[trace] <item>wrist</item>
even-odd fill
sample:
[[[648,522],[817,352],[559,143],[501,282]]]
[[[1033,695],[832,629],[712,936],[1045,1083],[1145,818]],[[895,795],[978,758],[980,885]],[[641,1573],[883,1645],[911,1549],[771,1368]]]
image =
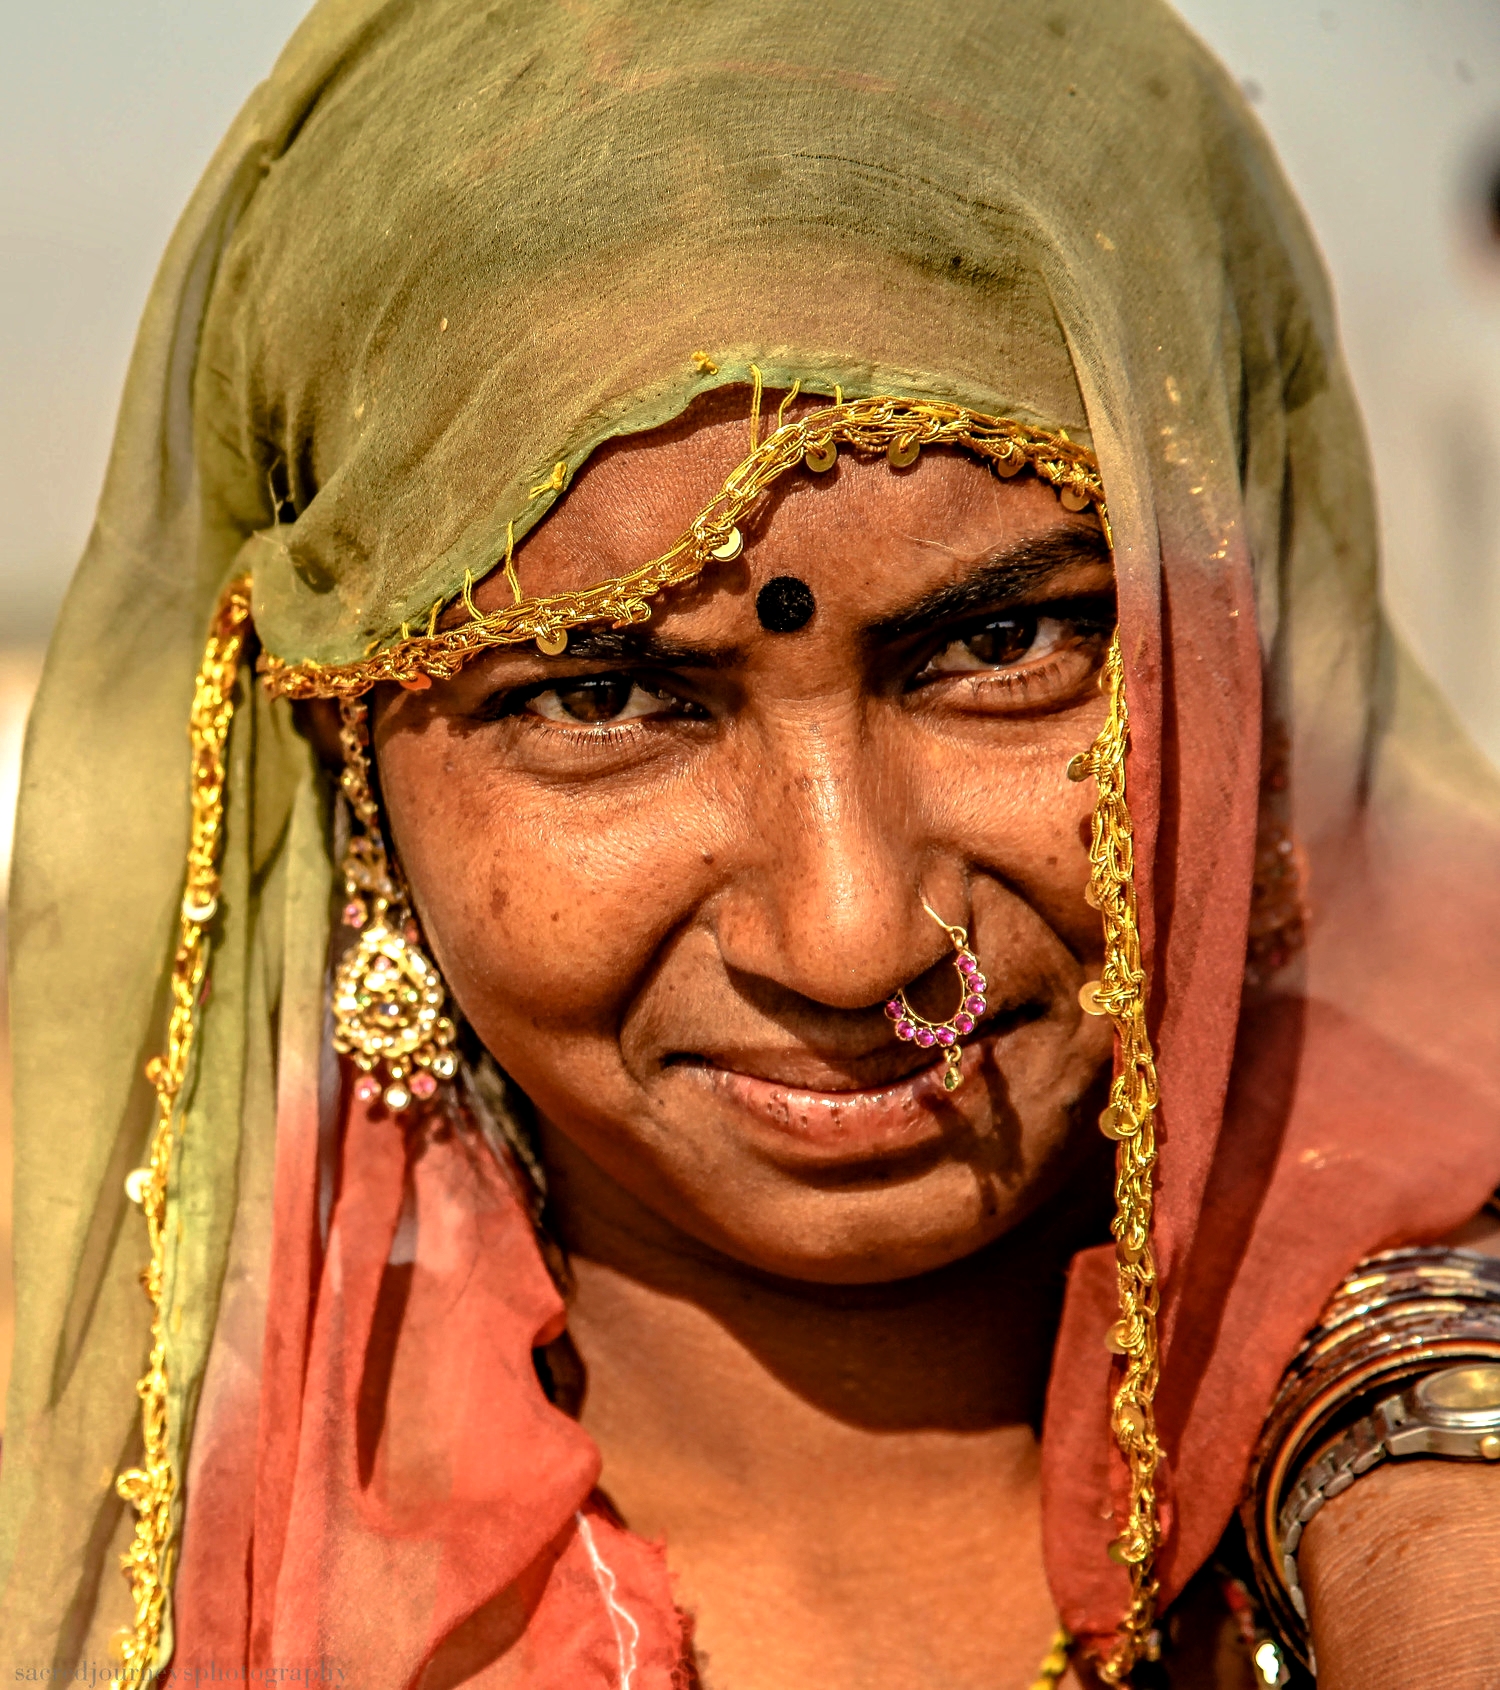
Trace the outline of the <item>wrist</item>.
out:
[[[1374,1470],[1323,1508],[1304,1533],[1298,1558],[1323,1690],[1495,1690],[1500,1643],[1500,1469],[1468,1463],[1424,1460]]]

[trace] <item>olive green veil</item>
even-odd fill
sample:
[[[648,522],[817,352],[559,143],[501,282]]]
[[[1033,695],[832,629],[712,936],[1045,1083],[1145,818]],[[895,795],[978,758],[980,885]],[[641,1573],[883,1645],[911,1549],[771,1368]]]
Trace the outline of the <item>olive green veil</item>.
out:
[[[171,242],[142,323],[96,525],[62,613],[28,738],[12,900],[18,1334],[0,1491],[0,1657],[9,1666],[97,1661],[128,1610],[116,1563],[132,1524],[112,1480],[135,1457],[149,1313],[138,1283],[146,1239],[123,1182],[142,1157],[152,1106],[142,1068],[161,1041],[188,829],[187,713],[210,614],[227,580],[249,572],[258,640],[282,659],[345,663],[451,600],[545,516],[597,445],[674,419],[699,392],[762,372],[771,387],[946,399],[1092,443],[1110,500],[1131,717],[1137,863],[1164,1088],[1161,1259],[1169,1291],[1200,1244],[1234,1054],[1261,778],[1261,686],[1293,749],[1288,809],[1310,866],[1310,944],[1282,984],[1286,1003],[1335,1000],[1379,1051],[1402,1054],[1452,1087],[1454,1119],[1497,1103],[1496,1033],[1444,1006],[1443,958],[1468,954],[1475,999],[1496,985],[1496,784],[1382,627],[1366,459],[1317,254],[1261,134],[1228,79],[1158,0],[902,0],[887,6],[698,0],[321,0],[221,145]],[[246,670],[230,741],[223,887],[169,1195],[166,1322],[174,1467],[186,1473],[204,1369],[227,1346],[253,1370],[277,1113],[319,1074],[331,878],[330,786],[285,702],[269,702]],[[1440,1149],[1431,1187],[1391,1177],[1290,1276],[1276,1324],[1254,1307],[1192,1360],[1169,1440],[1200,1462],[1195,1402],[1249,1401],[1225,1448],[1232,1467],[1293,1339],[1344,1267],[1381,1240],[1457,1222],[1496,1172]],[[1123,1605],[1124,1580],[1061,1492],[1048,1557],[1066,1618],[1084,1624]],[[1178,1536],[1177,1585],[1233,1505],[1232,1471]],[[1267,1133],[1300,1144],[1294,1071]],[[1331,1086],[1308,1133],[1346,1115],[1350,1091]],[[1106,1437],[1103,1371],[1078,1423]],[[1094,1364],[1060,1367],[1069,1401]]]

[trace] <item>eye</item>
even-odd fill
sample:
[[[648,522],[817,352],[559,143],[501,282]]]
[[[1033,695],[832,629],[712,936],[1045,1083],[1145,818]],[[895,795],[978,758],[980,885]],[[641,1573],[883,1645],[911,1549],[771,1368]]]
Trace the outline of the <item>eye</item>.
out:
[[[573,726],[599,726],[664,714],[678,707],[680,702],[649,690],[628,676],[605,675],[580,677],[531,696],[524,705],[525,712],[550,721]]]
[[[929,660],[924,675],[967,673],[1018,666],[1024,662],[1038,662],[1072,641],[1076,632],[1074,623],[1019,607],[991,617],[950,642]]]

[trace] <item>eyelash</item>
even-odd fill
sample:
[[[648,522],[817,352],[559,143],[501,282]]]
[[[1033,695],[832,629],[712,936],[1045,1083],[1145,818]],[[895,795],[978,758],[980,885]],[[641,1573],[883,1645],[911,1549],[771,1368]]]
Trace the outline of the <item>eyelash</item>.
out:
[[[1068,652],[1096,641],[1106,641],[1115,624],[1113,601],[1095,595],[1089,598],[1017,606],[1010,612],[994,611],[948,632],[930,647],[926,657],[908,684],[908,691],[918,691],[946,682],[961,681],[972,690],[992,691],[999,688],[1023,693],[1057,677]],[[1023,657],[1014,664],[993,667],[929,672],[933,664],[947,652],[1009,621],[1023,621],[1031,619],[1033,643],[1044,623],[1055,623],[1062,631],[1055,652],[1042,661],[1026,664]]]
[[[477,720],[489,722],[511,719],[525,731],[566,735],[570,742],[600,747],[625,738],[632,738],[658,720],[701,720],[696,706],[641,675],[618,671],[581,674],[560,682],[541,682],[491,695],[474,713]],[[612,682],[624,683],[667,701],[669,708],[657,713],[629,718],[622,722],[589,723],[581,719],[567,727],[526,708],[533,700],[591,683],[603,684]]]

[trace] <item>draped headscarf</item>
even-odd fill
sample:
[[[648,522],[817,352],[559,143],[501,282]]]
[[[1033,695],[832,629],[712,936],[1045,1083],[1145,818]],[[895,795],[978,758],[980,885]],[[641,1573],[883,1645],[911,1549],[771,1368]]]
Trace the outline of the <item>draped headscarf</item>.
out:
[[[137,1282],[146,1243],[122,1182],[141,1157],[152,1106],[142,1064],[160,1045],[188,825],[187,717],[207,625],[224,583],[248,570],[258,640],[282,659],[346,662],[453,597],[566,493],[530,494],[606,440],[656,427],[757,364],[772,387],[946,399],[1091,443],[1110,503],[1131,731],[1129,790],[1161,1095],[1156,1244],[1162,1279],[1163,1596],[1179,1591],[1224,1529],[1279,1371],[1342,1273],[1376,1247],[1437,1237],[1470,1215],[1500,1177],[1500,788],[1381,620],[1368,463],[1316,251],[1261,133],[1228,78],[1158,0],[914,0],[679,4],[677,0],[321,0],[223,142],[173,239],[146,309],[95,530],[64,607],[28,736],[11,907],[16,1109],[17,1346],[0,1489],[0,1636],[7,1666],[97,1661],[128,1608],[115,1561],[131,1530],[112,1478],[135,1454],[148,1313]],[[679,1640],[661,1561],[588,1499],[598,1462],[585,1435],[541,1397],[528,1354],[563,1318],[508,1181],[452,1142],[407,1161],[395,1136],[331,1097],[324,1005],[333,845],[329,782],[285,705],[243,673],[229,746],[222,895],[170,1185],[164,1306],[185,1658],[344,1656],[380,1685],[497,1671],[496,1684],[666,1686]],[[1075,1261],[1050,1387],[1043,1447],[1046,1562],[1064,1622],[1089,1639],[1108,1634],[1126,1603],[1126,1574],[1105,1555],[1123,1482],[1108,1430],[1113,1271],[1107,1251]],[[1259,827],[1274,813],[1300,867],[1306,945],[1242,996]],[[367,1342],[391,1265],[412,1267],[401,1340],[369,1435]],[[449,1464],[402,1462],[401,1428],[417,1425]],[[416,1202],[416,1243],[393,1248],[403,1203]]]

